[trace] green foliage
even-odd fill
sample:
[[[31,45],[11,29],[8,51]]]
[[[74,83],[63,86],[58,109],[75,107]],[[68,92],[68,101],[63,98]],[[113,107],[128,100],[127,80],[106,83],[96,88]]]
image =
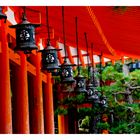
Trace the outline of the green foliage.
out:
[[[135,103],[131,104],[129,104],[123,101],[122,103],[120,102],[115,102],[113,93],[122,92],[124,92],[126,89],[128,84],[132,86],[139,86],[140,82],[140,70],[136,70],[130,73],[131,74],[127,77],[124,76],[123,73],[118,72],[115,67],[111,66],[107,66],[104,70],[102,74],[104,82],[106,80],[112,80],[115,82],[109,86],[104,86],[100,88],[97,89],[102,90],[102,93],[106,95],[108,104],[108,108],[107,108],[106,112],[110,117],[110,110],[113,110],[114,116],[114,122],[110,124],[109,131],[114,134],[124,134],[128,133],[129,134],[136,133],[140,133],[140,105]],[[131,91],[133,96],[135,95],[135,99],[140,99],[140,93],[139,95],[140,90],[138,89]],[[117,99],[121,101],[122,100],[126,97],[120,94],[118,96],[117,94]],[[103,124],[99,125],[102,129],[102,127],[105,127],[101,125]]]
[[[102,79],[105,83],[106,80],[111,80],[115,81],[119,80],[123,78],[123,74],[118,72],[116,71],[118,70],[114,70],[116,69],[112,66],[108,66],[103,70],[102,75]]]
[[[105,110],[102,109],[99,104],[93,104],[93,108],[79,108],[77,109],[78,113],[78,118],[82,119],[82,122],[81,127],[86,128],[88,128],[90,124],[91,117],[97,116],[99,114],[106,113],[109,118],[110,119],[110,111],[113,110],[114,121],[112,123],[109,119],[108,123],[100,121],[97,125],[97,129],[101,130],[104,129],[108,129],[110,133],[117,134],[136,133],[136,134],[140,133],[140,105],[135,103],[131,104],[126,103],[124,100],[125,96],[121,95],[122,94],[117,95],[117,99],[120,101],[124,101],[122,102],[116,102],[114,98],[114,93],[121,92],[125,92],[128,87],[127,84],[131,85],[132,86],[140,86],[140,70],[136,70],[132,72],[131,72],[129,76],[125,77],[121,71],[122,69],[122,64],[116,63],[115,66],[111,66],[111,65],[104,68],[102,68],[102,79],[104,83],[108,80],[114,81],[113,82],[110,86],[105,85],[96,89],[99,91],[107,97],[107,100],[108,108]],[[69,108],[74,106],[78,104],[81,104],[85,102],[85,94],[83,93],[84,94],[79,94],[65,97],[63,100],[59,101],[59,105],[65,105]],[[64,107],[59,107],[55,112],[55,114],[67,114],[67,109],[63,108]],[[140,99],[140,90],[136,89],[131,91],[133,96],[136,99]],[[85,69],[81,69],[81,75],[88,77],[88,71],[86,67]],[[78,72],[76,69],[73,74],[76,76]],[[98,79],[100,75],[97,74],[96,76]]]
[[[53,80],[54,79],[56,83],[60,83],[61,81],[60,76],[53,76]]]
[[[68,114],[67,108],[66,110],[64,107],[58,107],[55,111],[55,113],[54,111],[55,116],[60,115],[64,115]]]
[[[65,97],[61,102],[61,104],[71,106],[77,104],[79,104],[84,103],[85,99],[85,94],[81,94],[83,93],[76,95],[77,96]]]
[[[80,73],[82,76],[87,78],[88,76],[88,68],[87,67],[85,68],[79,67],[80,71]],[[73,75],[75,78],[78,74],[78,67],[77,69],[73,71]]]
[[[110,131],[111,133],[116,134],[124,134],[128,133],[129,129],[127,122],[120,122],[122,123],[117,123],[119,124],[115,127],[112,127]]]
[[[114,68],[116,71],[121,72],[122,72],[122,63],[123,62],[119,61],[115,63]]]
[[[130,73],[131,84],[132,83],[134,85],[140,85],[140,70],[136,70]]]
[[[77,110],[79,118],[84,118],[86,116],[91,116],[92,112],[93,112],[92,108],[80,108]]]
[[[97,124],[97,128],[100,130],[108,130],[110,126],[107,122],[98,122]]]

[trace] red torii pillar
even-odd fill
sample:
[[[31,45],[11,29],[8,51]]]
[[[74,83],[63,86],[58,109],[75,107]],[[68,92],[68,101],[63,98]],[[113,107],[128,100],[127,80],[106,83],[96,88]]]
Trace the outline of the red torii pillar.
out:
[[[44,86],[44,121],[45,125],[44,123],[45,129],[45,133],[48,134],[52,134],[56,133],[54,131],[54,114],[53,101],[53,97],[52,82],[52,75],[51,73],[47,73],[47,82]]]
[[[28,134],[30,132],[29,129],[29,112],[28,95],[28,88],[27,71],[27,63],[25,54],[22,51],[20,54],[20,59],[21,65],[15,69],[16,71],[15,75],[16,77],[15,81],[14,82],[14,97],[15,95],[14,100],[15,98],[14,102],[15,108],[14,114],[15,113],[14,115],[16,120],[14,123],[15,131],[15,133],[20,134]]]
[[[32,127],[31,125],[32,132],[30,133],[39,134],[43,134],[44,132],[44,122],[43,107],[43,102],[42,81],[41,69],[40,64],[41,66],[41,55],[42,54],[38,53],[34,56],[34,63],[36,67],[36,75],[33,79],[33,88],[35,88],[31,90],[33,90],[33,102],[32,100],[33,104],[32,112],[31,115],[32,113],[31,119],[32,117]]]
[[[5,21],[0,21],[0,25],[1,25],[0,29],[1,33],[0,32],[1,37],[2,53],[0,53],[0,133],[12,133],[12,120],[11,105],[11,101],[10,84],[10,78],[9,61],[9,57],[8,46],[6,36],[6,28],[4,22]]]

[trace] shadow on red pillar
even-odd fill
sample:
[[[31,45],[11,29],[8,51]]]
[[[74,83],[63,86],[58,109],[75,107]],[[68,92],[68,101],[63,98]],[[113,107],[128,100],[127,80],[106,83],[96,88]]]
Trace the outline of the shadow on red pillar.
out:
[[[12,133],[12,119],[11,106],[11,102],[10,85],[10,78],[9,61],[9,57],[8,46],[6,36],[6,30],[5,25],[2,20],[0,32],[1,37],[2,53],[0,53],[0,133]]]
[[[43,88],[44,94],[44,117],[45,129],[45,133],[48,134],[54,134],[54,114],[53,101],[53,97],[52,82],[52,77],[51,73],[47,73],[47,84],[44,84]]]
[[[77,115],[77,108],[76,107],[72,107],[68,109],[68,128],[69,134],[77,134],[78,132],[78,128]]]
[[[13,111],[13,133],[22,134],[28,134],[29,132],[29,113],[28,96],[28,89],[27,72],[27,63],[25,54],[21,52],[20,55],[21,56],[20,59],[21,63],[20,67],[18,66],[14,66],[12,75],[13,79],[12,77],[11,81],[13,95],[12,97]]]

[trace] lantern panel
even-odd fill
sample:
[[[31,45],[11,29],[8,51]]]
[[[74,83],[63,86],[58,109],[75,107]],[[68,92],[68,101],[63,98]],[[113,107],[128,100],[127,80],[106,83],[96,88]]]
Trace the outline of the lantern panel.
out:
[[[31,50],[38,49],[36,45],[35,44],[35,30],[34,26],[30,25],[26,25],[21,27],[19,25],[16,29],[16,42],[17,46],[16,46],[15,50]]]
[[[61,68],[58,66],[57,53],[57,49],[50,49],[54,47],[48,47],[48,48],[41,51],[42,53],[42,69],[50,71],[52,71],[56,69],[57,69]]]
[[[70,65],[66,62],[64,62],[61,66],[60,75],[62,84],[64,82],[68,83],[72,83],[76,81],[73,79],[73,74],[72,65]]]
[[[81,75],[78,74],[76,78],[75,76],[76,83],[75,92],[80,93],[86,93],[87,92],[86,89],[86,78]]]

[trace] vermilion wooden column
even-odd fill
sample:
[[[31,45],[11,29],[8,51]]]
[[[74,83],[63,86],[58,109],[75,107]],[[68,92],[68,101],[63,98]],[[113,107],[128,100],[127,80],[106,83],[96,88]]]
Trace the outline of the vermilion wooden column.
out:
[[[29,133],[29,112],[28,95],[28,89],[27,72],[27,63],[25,54],[22,52],[20,52],[20,64],[21,62],[20,68],[18,65],[15,69],[15,73],[14,88],[14,96],[16,96],[12,98],[16,99],[14,101],[14,119],[17,119],[14,122],[14,127],[15,133],[22,134]]]
[[[105,66],[105,63],[104,58],[105,57],[101,56],[101,60],[102,66]]]
[[[115,60],[112,59],[111,61],[113,66],[114,64],[115,66]]]
[[[125,60],[123,56],[122,58],[121,61],[122,59],[122,64],[126,63],[125,62]]]
[[[9,61],[9,57],[8,46],[6,36],[6,30],[5,26],[4,21],[0,21],[2,26],[0,28],[0,33],[2,49],[2,53],[0,53],[0,133],[12,133],[12,120],[11,105],[11,101],[10,84],[10,76]]]
[[[58,133],[61,134],[65,134],[65,120],[64,115],[58,115]]]
[[[32,93],[33,98],[31,99],[34,99],[30,102],[33,102],[32,117],[31,115],[32,122],[32,126],[31,126],[32,131],[31,133],[37,134],[41,133],[40,134],[44,133],[44,122],[43,107],[43,101],[42,86],[42,82],[41,69],[40,71],[41,67],[40,68],[41,60],[41,54],[39,53],[38,52],[34,58],[34,62],[36,67],[36,75],[33,79],[33,90],[32,88],[33,94]]]
[[[45,121],[44,119],[45,125],[45,133],[48,134],[54,134],[54,114],[53,101],[53,97],[52,82],[52,77],[51,73],[47,73],[47,82],[44,86],[44,117]]]

